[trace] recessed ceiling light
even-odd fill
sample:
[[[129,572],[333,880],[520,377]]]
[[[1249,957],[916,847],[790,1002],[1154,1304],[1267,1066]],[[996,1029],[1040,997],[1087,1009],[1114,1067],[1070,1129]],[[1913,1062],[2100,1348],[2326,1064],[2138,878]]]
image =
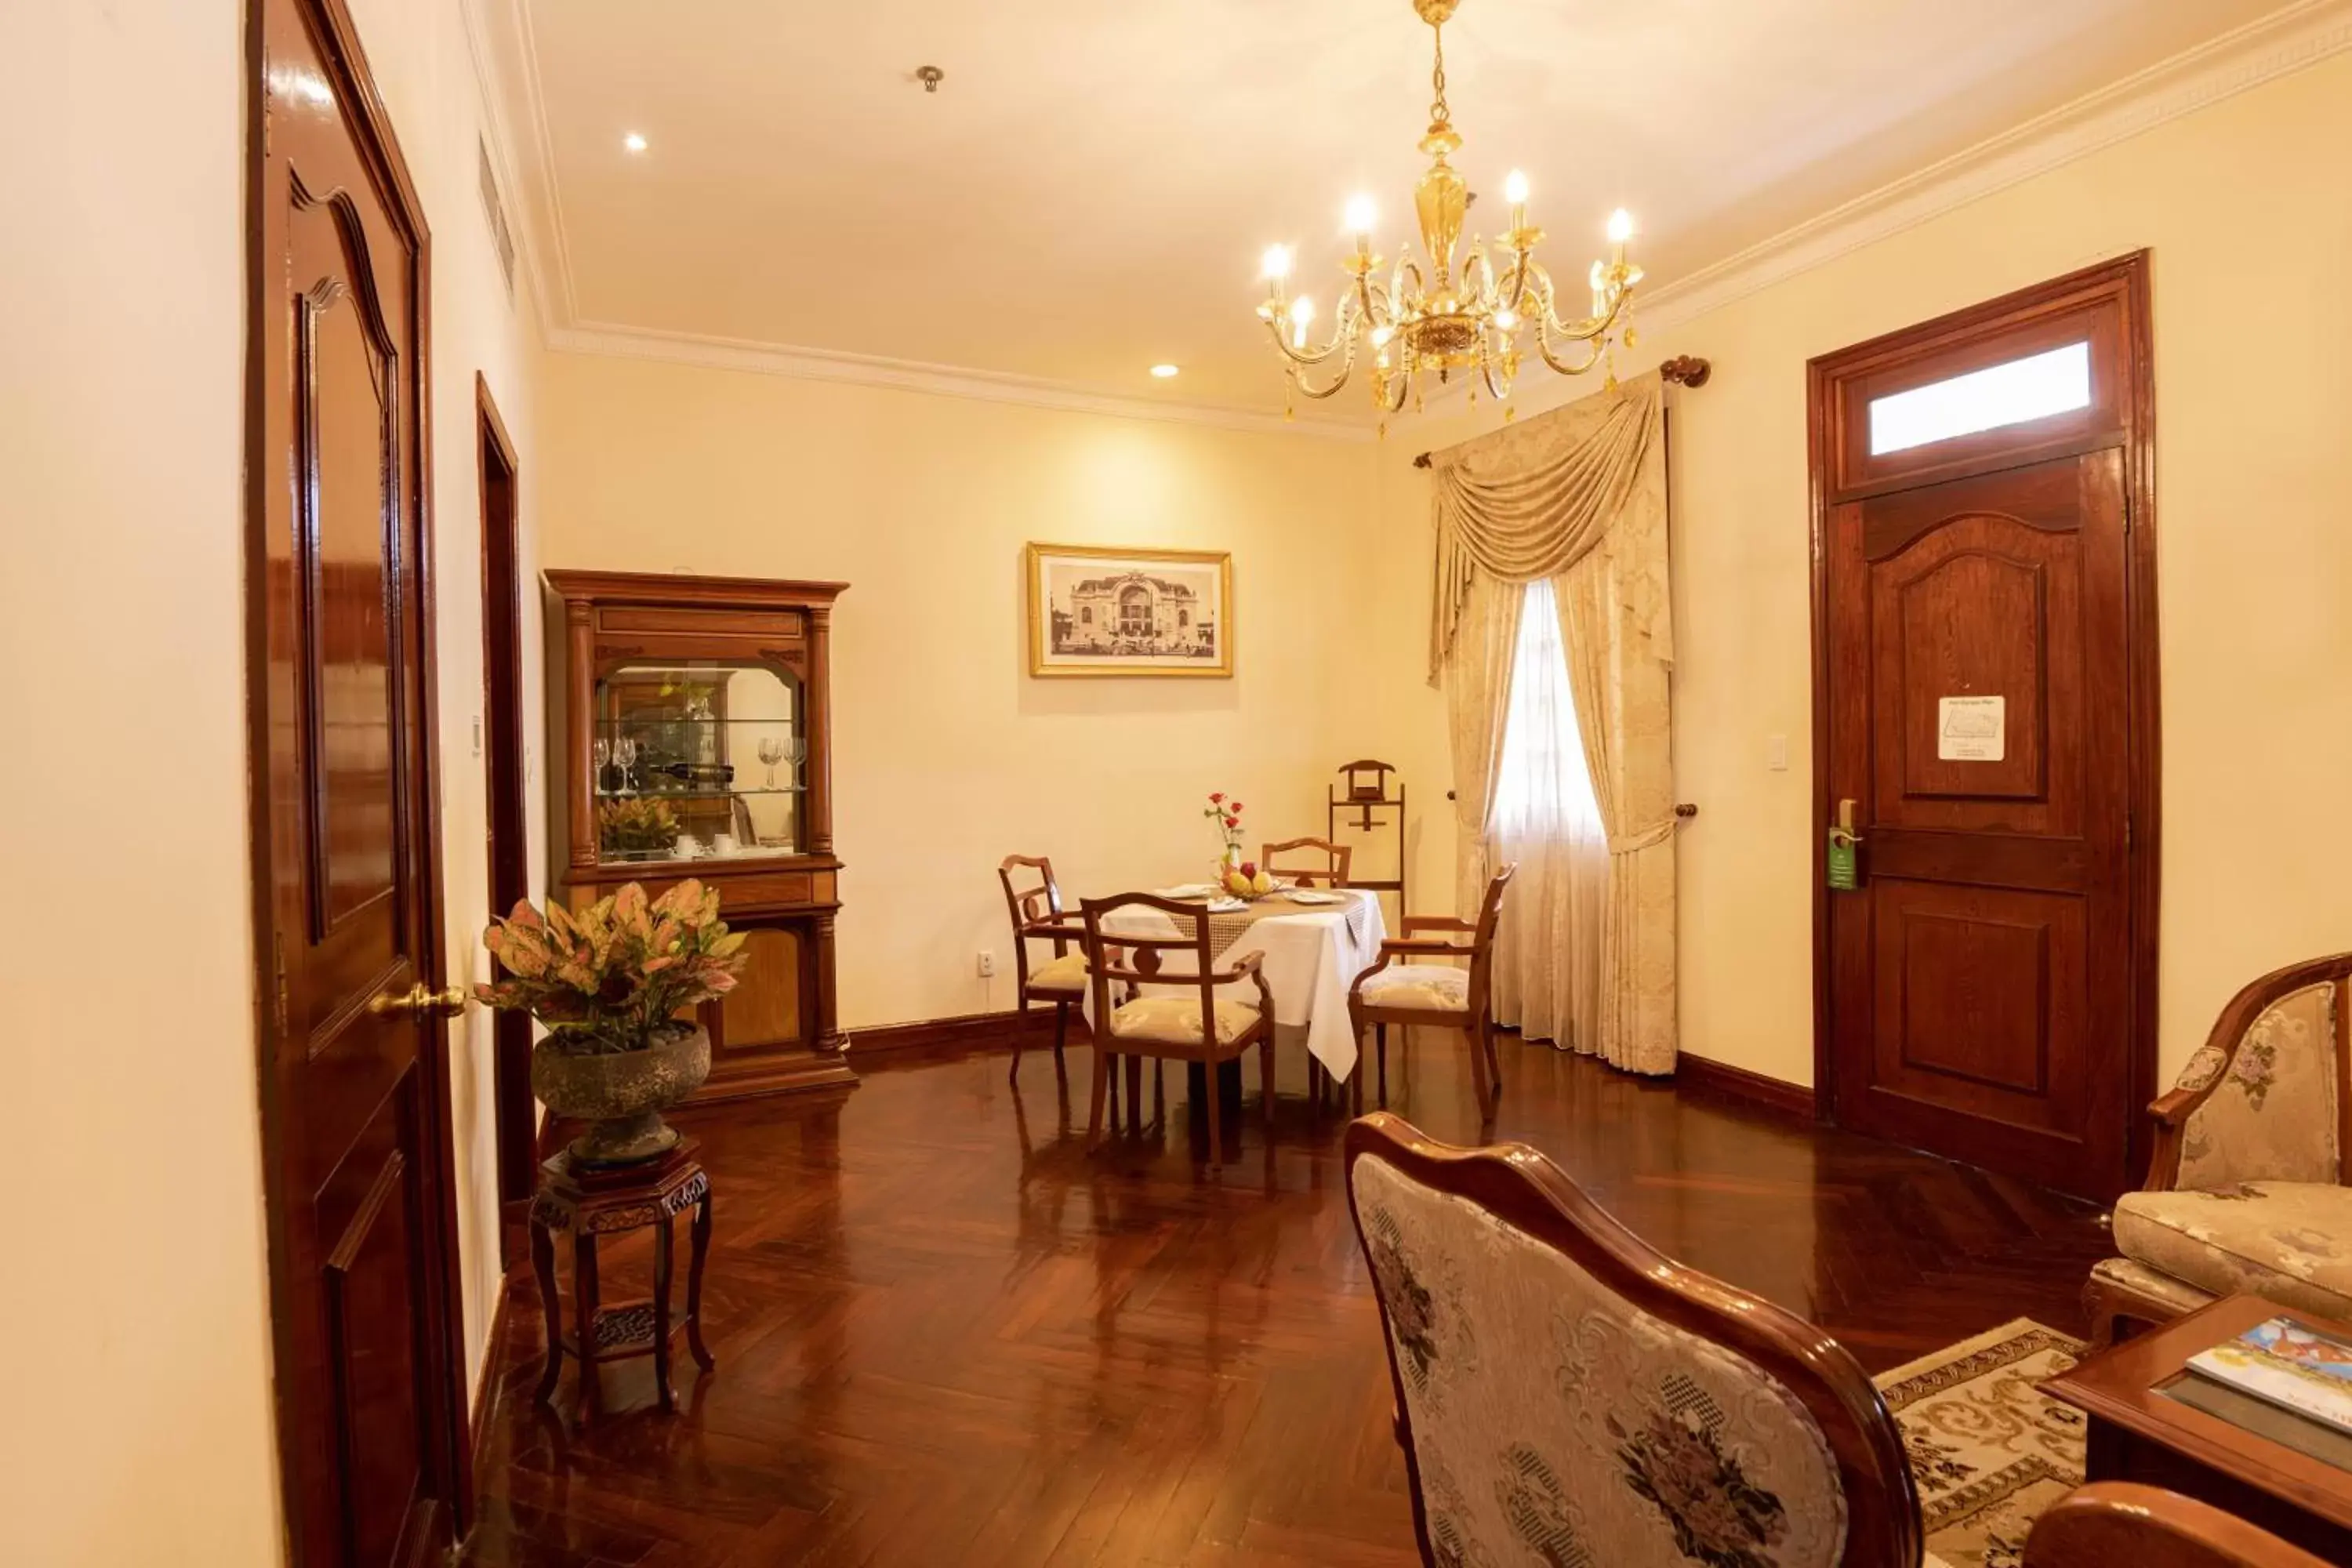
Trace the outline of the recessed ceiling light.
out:
[[[1163,363],[1152,365],[1150,369],[1150,374],[1156,378],[1166,379],[1174,377],[1180,374],[1180,367],[1174,363]]]
[[[625,150],[633,153],[641,153],[646,151],[648,142],[641,133],[630,132],[624,136],[624,145]]]

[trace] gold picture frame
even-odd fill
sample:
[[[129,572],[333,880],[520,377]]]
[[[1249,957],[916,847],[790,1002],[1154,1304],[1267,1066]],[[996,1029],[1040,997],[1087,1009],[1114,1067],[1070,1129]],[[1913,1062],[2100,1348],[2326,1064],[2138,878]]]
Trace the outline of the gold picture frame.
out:
[[[1036,678],[1230,678],[1234,670],[1231,552],[1032,543],[1025,546],[1024,564],[1030,675]]]

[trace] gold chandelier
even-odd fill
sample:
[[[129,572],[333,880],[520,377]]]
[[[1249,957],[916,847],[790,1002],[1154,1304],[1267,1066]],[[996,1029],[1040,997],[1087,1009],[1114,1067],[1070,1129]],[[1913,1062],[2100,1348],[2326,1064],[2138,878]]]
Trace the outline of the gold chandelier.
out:
[[[1625,258],[1633,219],[1621,208],[1607,222],[1612,258],[1591,265],[1591,315],[1564,321],[1556,313],[1554,281],[1533,254],[1544,233],[1527,222],[1528,180],[1516,170],[1505,181],[1510,227],[1491,245],[1475,236],[1457,267],[1456,256],[1472,196],[1463,177],[1447,161],[1463,142],[1449,122],[1442,30],[1461,0],[1412,0],[1414,10],[1433,29],[1435,48],[1430,126],[1418,146],[1432,161],[1415,186],[1413,203],[1429,268],[1410,254],[1400,255],[1383,284],[1374,279],[1384,260],[1372,252],[1373,203],[1361,195],[1348,203],[1346,222],[1356,249],[1341,265],[1348,278],[1328,342],[1311,346],[1307,333],[1316,311],[1311,298],[1285,293],[1294,257],[1286,246],[1269,247],[1263,262],[1269,295],[1256,309],[1282,357],[1287,385],[1311,399],[1329,398],[1349,380],[1360,353],[1370,351],[1371,400],[1385,414],[1401,410],[1409,394],[1420,403],[1422,374],[1433,371],[1441,385],[1460,375],[1506,399],[1521,365],[1523,335],[1550,369],[1568,375],[1585,374],[1609,356],[1613,342],[1633,343],[1629,306],[1643,272]],[[1305,373],[1336,360],[1337,367],[1321,385]]]

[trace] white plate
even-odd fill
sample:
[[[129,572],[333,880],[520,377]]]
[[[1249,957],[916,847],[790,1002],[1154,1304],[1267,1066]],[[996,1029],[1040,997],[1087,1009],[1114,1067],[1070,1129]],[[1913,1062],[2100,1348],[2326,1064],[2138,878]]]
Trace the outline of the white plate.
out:
[[[1202,883],[1192,883],[1154,889],[1155,896],[1173,900],[1203,898],[1213,896],[1217,890],[1213,884]]]
[[[1206,906],[1207,911],[1214,913],[1223,913],[1237,911],[1247,908],[1246,902],[1239,898],[1227,897],[1211,900]]]
[[[1339,905],[1349,902],[1345,896],[1338,893],[1299,889],[1286,890],[1286,897],[1292,902],[1309,905]]]

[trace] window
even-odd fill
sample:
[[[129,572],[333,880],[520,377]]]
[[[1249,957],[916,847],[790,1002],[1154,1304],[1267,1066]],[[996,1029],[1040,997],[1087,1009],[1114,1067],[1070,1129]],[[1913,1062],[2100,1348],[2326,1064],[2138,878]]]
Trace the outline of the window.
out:
[[[2078,342],[1872,400],[1869,405],[1870,452],[1874,457],[1898,452],[1939,441],[2087,407],[2092,401],[2088,342]]]
[[[1553,587],[1549,581],[1537,581],[1527,587],[1515,652],[1511,693],[1489,832],[1499,842],[1565,837],[1577,830],[1599,831],[1599,816],[1588,773],[1570,687]]]

